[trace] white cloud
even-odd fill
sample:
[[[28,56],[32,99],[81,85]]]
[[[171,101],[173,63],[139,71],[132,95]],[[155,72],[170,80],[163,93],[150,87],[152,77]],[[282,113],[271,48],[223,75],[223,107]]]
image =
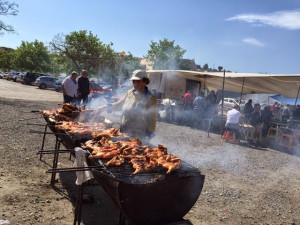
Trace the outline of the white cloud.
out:
[[[264,47],[266,45],[262,42],[257,40],[258,39],[252,38],[246,38],[242,40],[244,42],[248,44],[260,47]]]
[[[247,22],[256,26],[266,25],[276,27],[292,30],[296,30],[300,29],[300,9],[296,9],[298,10],[283,11],[279,11],[268,14],[242,14],[234,16],[227,19],[225,19],[229,21],[238,20]]]

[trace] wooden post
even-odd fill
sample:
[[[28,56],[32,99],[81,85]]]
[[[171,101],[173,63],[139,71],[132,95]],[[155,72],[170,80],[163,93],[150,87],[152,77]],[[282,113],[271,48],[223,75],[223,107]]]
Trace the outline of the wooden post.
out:
[[[203,90],[204,96],[207,96],[206,89],[206,75],[204,75],[204,81]],[[200,92],[201,92],[201,91],[200,90]]]
[[[224,92],[225,78],[225,70],[224,68],[223,78],[222,93],[222,119],[223,119],[224,105]]]
[[[299,96],[300,86],[299,84],[297,95],[295,102],[295,106],[296,108],[298,98]]]
[[[245,78],[244,76],[243,80],[241,94],[239,104],[240,106],[241,102],[243,93],[244,84],[245,80]]]

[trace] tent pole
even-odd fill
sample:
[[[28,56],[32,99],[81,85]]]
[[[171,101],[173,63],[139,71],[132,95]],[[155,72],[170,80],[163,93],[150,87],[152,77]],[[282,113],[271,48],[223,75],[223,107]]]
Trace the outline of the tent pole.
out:
[[[296,108],[298,97],[299,97],[300,85],[299,86],[296,99],[295,102],[295,106]]]
[[[224,68],[223,78],[222,93],[222,112],[220,122],[219,126],[220,124],[220,132],[222,136],[223,123],[223,119],[224,107],[224,92],[225,78],[225,70]]]
[[[204,96],[207,96],[206,89],[206,75],[204,75],[204,87],[203,88]]]
[[[225,70],[224,68],[223,78],[222,93],[222,119],[223,119],[224,105],[224,92],[225,78]]]
[[[239,104],[240,106],[241,102],[243,93],[244,86],[245,78],[244,76],[243,80],[241,94]]]

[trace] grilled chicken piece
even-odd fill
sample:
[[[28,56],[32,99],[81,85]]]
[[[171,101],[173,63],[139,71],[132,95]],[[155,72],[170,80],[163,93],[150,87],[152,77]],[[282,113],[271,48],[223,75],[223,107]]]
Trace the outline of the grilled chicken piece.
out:
[[[137,137],[134,141],[134,139],[130,139],[129,141],[117,141],[116,143],[122,146],[126,146],[124,145],[131,147],[136,147],[142,144],[142,143]]]
[[[75,105],[73,105],[69,103],[65,103],[61,104],[57,104],[63,107],[61,108],[67,109],[69,109],[73,111],[79,110],[77,109],[79,108]]]
[[[153,148],[149,146],[147,146],[144,152],[145,152],[145,155],[151,158],[158,158],[162,156],[167,154],[167,148],[164,146],[160,144],[158,144],[158,146],[159,147]]]
[[[118,149],[118,145],[111,140],[110,138],[106,137],[102,137],[100,141],[99,142],[102,146],[111,147],[112,146],[116,146]]]
[[[93,150],[92,155],[89,156],[89,158],[99,158],[108,159],[113,158],[113,157],[118,155],[120,152],[120,150],[116,149],[104,149],[101,147],[95,147]]]
[[[145,156],[140,156],[138,157],[134,156],[130,161],[130,162],[135,170],[133,173],[134,174],[135,174],[146,171],[147,172],[151,171],[156,168],[157,164],[157,163],[156,159],[147,157]]]
[[[124,163],[125,160],[124,156],[120,155],[116,155],[118,156],[115,156],[109,161],[105,164],[106,167],[111,166],[119,166]]]
[[[134,174],[135,174],[145,171],[144,168],[143,164],[145,163],[145,157],[140,157],[142,158],[132,158],[130,161],[130,162],[135,170],[133,173]]]
[[[93,135],[94,138],[109,137],[109,138],[114,137],[122,137],[129,138],[129,136],[124,133],[120,132],[121,131],[115,128],[110,128],[105,130],[104,129],[101,133],[99,132],[94,132]]]
[[[116,144],[118,144],[120,146],[120,150],[126,154],[127,154],[127,155],[131,153],[132,149],[141,145],[142,143],[137,137],[136,140],[131,139],[128,141],[117,141]]]
[[[115,128],[111,128],[109,129],[103,130],[101,133],[97,132],[93,132],[93,134],[92,134],[94,138],[99,138],[106,137],[111,138],[109,137],[117,136],[117,135],[119,131],[119,130]]]
[[[130,159],[130,156],[135,156],[141,154],[145,153],[144,152],[144,148],[143,150],[142,146],[137,146],[139,147],[132,147],[134,148],[129,147],[123,148],[121,151],[122,154],[128,156]]]
[[[56,114],[55,117],[56,120],[59,121],[71,121],[72,119],[72,118],[62,114]]]
[[[118,148],[117,150],[113,150],[108,152],[103,155],[103,159],[109,159],[114,157],[118,155],[119,153],[120,155],[120,151]]]
[[[63,121],[57,125],[55,125],[55,128],[59,130],[66,130],[64,131],[70,130],[73,125],[74,127],[74,122],[70,121]]]
[[[87,141],[86,141],[84,146],[81,146],[85,149],[94,150],[95,148],[99,148],[101,147],[97,144],[98,143],[93,140],[89,140]]]
[[[68,133],[75,134],[82,134],[80,135],[87,134],[91,134],[91,130],[90,130],[86,128],[78,127],[79,126],[75,127],[74,126],[70,128],[68,132]]]
[[[157,161],[158,165],[159,165],[167,169],[166,175],[172,172],[174,170],[179,168],[181,164],[181,159],[177,157],[170,155],[166,155],[159,157]]]

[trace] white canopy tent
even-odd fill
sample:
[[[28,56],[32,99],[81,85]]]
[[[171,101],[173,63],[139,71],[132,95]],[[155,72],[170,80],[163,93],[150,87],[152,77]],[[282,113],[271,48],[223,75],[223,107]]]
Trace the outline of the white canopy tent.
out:
[[[155,85],[150,87],[161,91],[165,88],[170,89],[172,84],[177,84],[180,88],[177,87],[177,92],[185,92],[185,84],[184,80],[189,79],[199,81],[208,88],[214,90],[219,89],[223,89],[223,79],[224,81],[224,90],[233,91],[238,93],[249,94],[263,93],[270,94],[281,94],[290,98],[297,98],[300,85],[300,74],[266,74],[244,73],[220,72],[202,72],[196,71],[174,70],[148,70],[147,72],[150,79]],[[164,90],[165,93],[173,94],[172,90]]]

